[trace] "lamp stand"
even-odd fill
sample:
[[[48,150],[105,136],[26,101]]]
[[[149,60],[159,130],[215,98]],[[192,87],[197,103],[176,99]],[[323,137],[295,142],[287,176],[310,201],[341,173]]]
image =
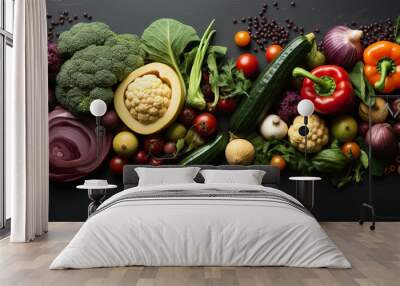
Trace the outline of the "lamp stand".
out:
[[[309,132],[309,130],[307,126],[308,124],[308,116],[304,116],[304,125],[299,128],[299,134],[305,138],[305,145],[304,156],[306,162],[307,160],[307,136]]]
[[[105,133],[105,129],[101,124],[101,118],[100,116],[96,116],[96,127],[95,131],[96,137],[96,162],[99,158],[99,153],[100,149],[101,139],[104,135]]]

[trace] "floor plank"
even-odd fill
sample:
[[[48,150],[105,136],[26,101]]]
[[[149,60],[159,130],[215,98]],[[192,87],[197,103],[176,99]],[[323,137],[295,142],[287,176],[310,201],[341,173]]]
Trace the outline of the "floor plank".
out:
[[[48,267],[51,262],[80,228],[81,223],[50,223],[49,233],[29,244],[10,244],[8,238],[0,240],[0,286],[44,286],[48,285],[65,286],[79,285],[88,286],[97,285],[170,286],[265,286],[269,285],[280,286],[316,286],[325,285],[332,286],[336,285],[357,286],[391,286],[399,285],[398,278],[400,271],[400,222],[392,222],[378,223],[376,231],[372,232],[368,229],[368,225],[360,226],[356,223],[336,222],[321,224],[332,239],[345,254],[352,264],[353,268],[348,270],[334,269],[315,269],[272,267],[134,267],[98,269],[49,271]]]

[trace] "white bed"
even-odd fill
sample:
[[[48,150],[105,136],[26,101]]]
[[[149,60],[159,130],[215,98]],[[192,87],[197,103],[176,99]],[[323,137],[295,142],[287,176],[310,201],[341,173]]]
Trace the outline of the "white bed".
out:
[[[108,267],[135,265],[158,266],[276,266],[350,268],[350,264],[342,253],[330,239],[315,219],[292,197],[277,189],[263,186],[228,184],[206,184],[190,183],[184,184],[133,187],[115,195],[103,203],[97,212],[87,220],[73,239],[51,264],[50,269]]]

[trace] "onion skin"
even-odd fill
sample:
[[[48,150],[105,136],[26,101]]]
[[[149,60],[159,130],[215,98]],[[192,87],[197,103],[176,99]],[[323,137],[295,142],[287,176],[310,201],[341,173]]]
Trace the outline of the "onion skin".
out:
[[[386,162],[390,162],[394,159],[398,152],[398,148],[396,139],[396,135],[391,125],[387,123],[380,123],[372,126],[365,136],[365,140],[368,145],[370,145],[374,156]]]
[[[362,30],[353,30],[345,26],[336,26],[327,33],[323,39],[323,43],[324,53],[329,63],[341,66],[345,68],[350,68],[354,66],[356,62],[362,59],[363,49],[362,45],[360,40],[363,34]]]
[[[96,161],[96,144],[95,125],[93,120],[85,120],[79,119],[66,110],[60,107],[56,107],[53,111],[49,113],[49,176],[52,181],[59,182],[72,182],[81,179],[98,168],[107,156],[111,147],[112,138],[111,134],[107,131],[100,144],[99,157]]]

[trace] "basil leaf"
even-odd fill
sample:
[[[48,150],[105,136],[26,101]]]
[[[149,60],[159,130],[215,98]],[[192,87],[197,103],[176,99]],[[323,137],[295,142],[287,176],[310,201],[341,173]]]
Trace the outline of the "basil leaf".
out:
[[[194,28],[173,19],[162,18],[162,19],[157,20],[145,29],[142,35],[142,39],[145,45],[145,49],[148,55],[148,59],[166,64],[172,67],[176,72],[180,80],[183,87],[185,87],[185,83],[179,67],[180,67],[179,60],[184,51],[189,44],[200,40]]]
[[[369,165],[369,161],[367,153],[363,150],[361,150],[360,160],[362,165],[365,169],[367,169]]]
[[[369,82],[365,79],[364,72],[364,66],[363,62],[360,61],[356,63],[349,75],[356,96],[360,98],[362,102],[368,106],[373,106],[375,103],[375,93],[374,89]]]

